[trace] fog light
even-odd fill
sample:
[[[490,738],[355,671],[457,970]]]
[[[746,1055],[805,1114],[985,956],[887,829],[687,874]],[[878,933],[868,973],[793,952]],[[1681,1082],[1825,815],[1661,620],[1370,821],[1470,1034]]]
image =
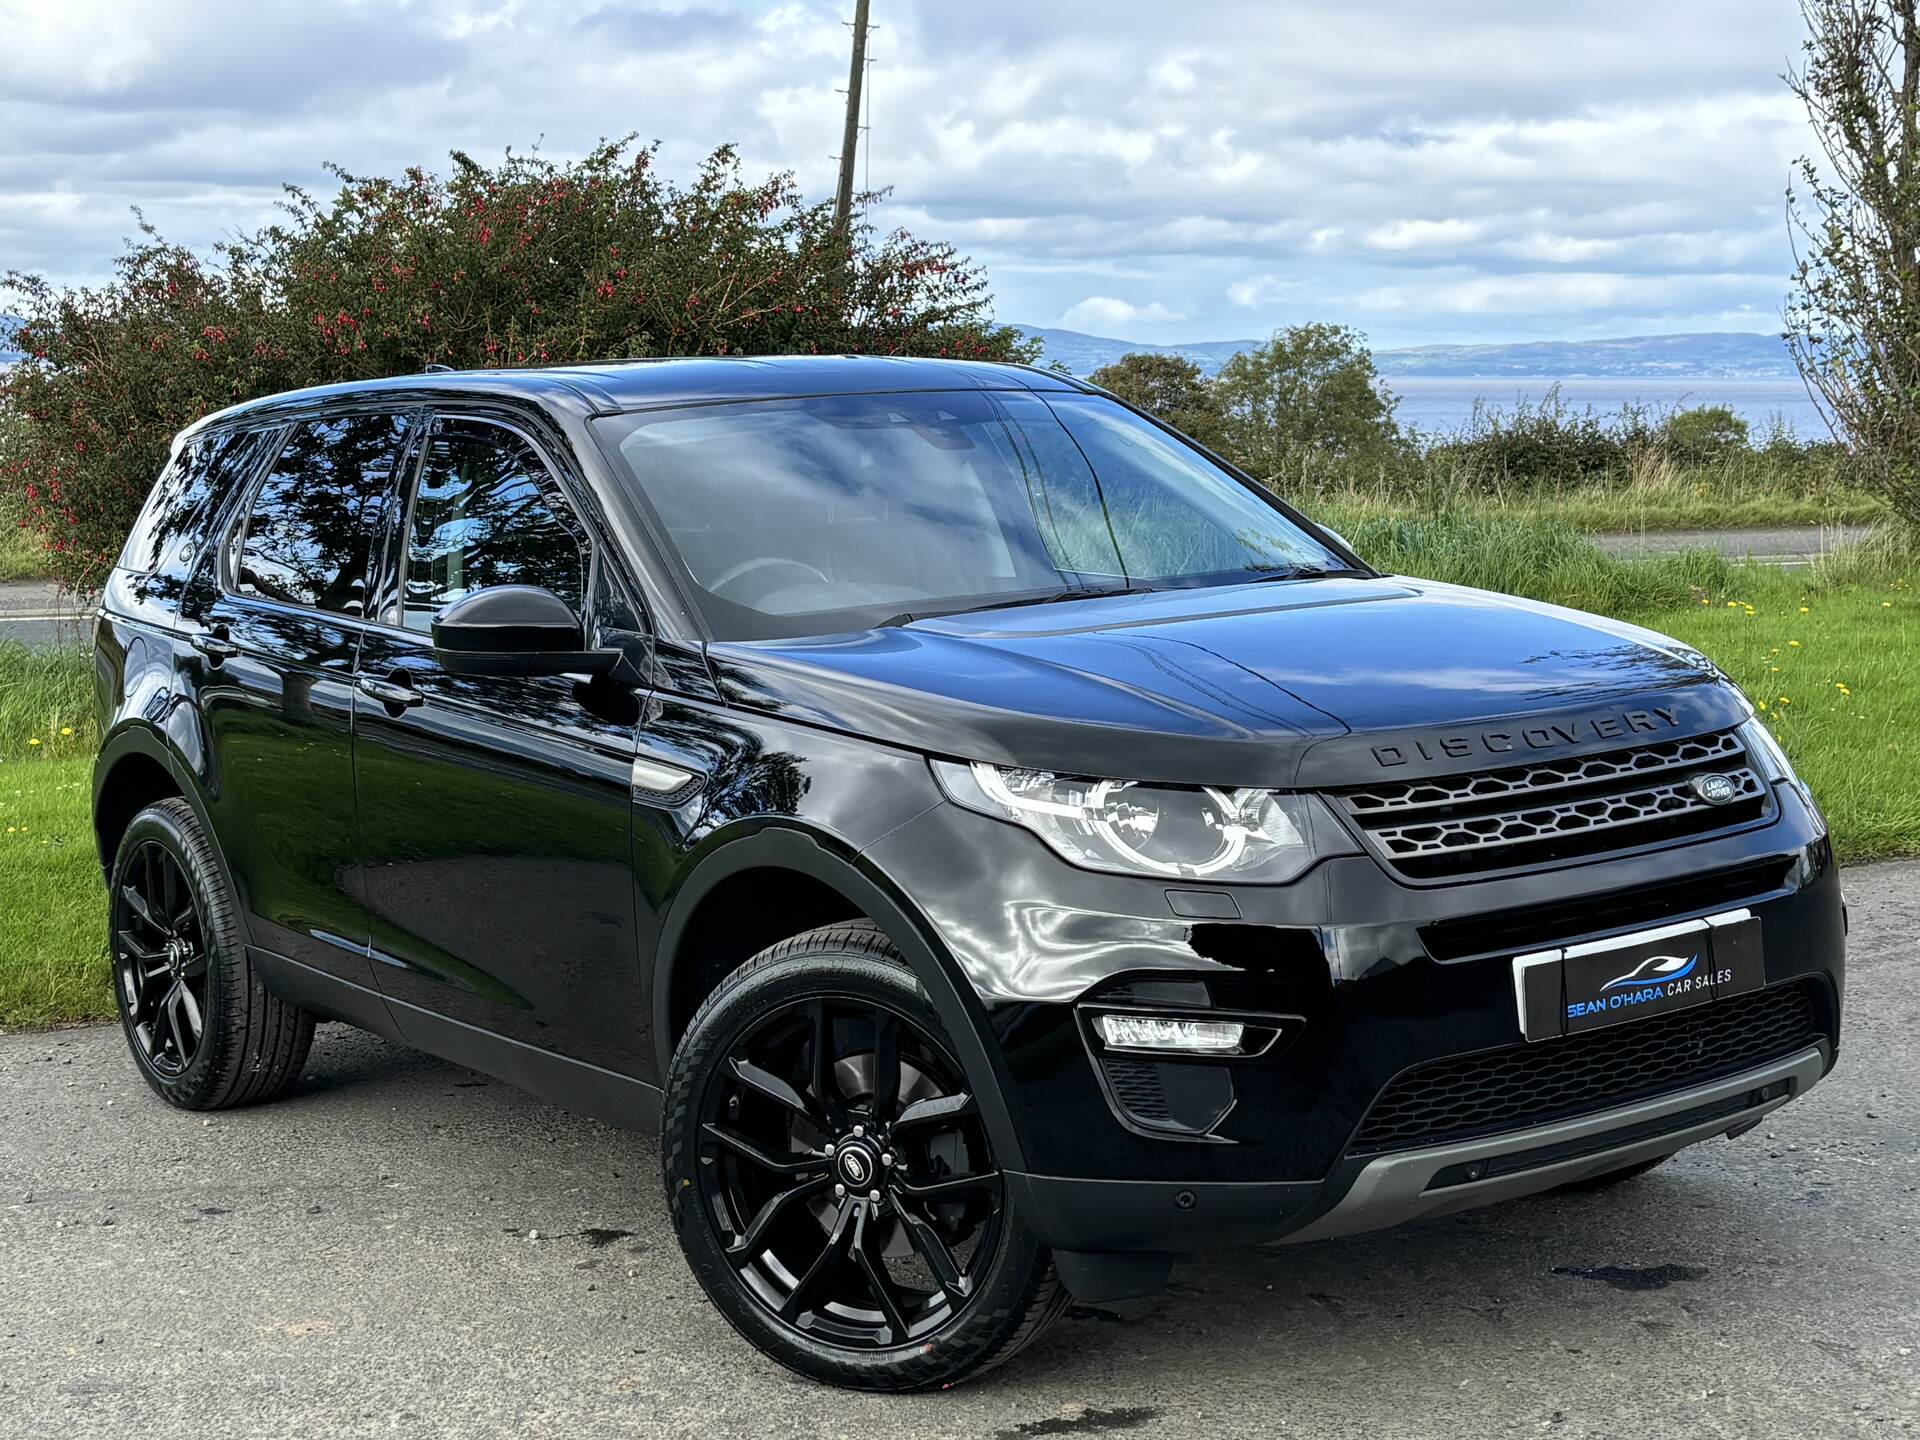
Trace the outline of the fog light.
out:
[[[1094,1017],[1093,1024],[1107,1046],[1121,1049],[1167,1051],[1194,1053],[1232,1053],[1240,1050],[1246,1027],[1239,1022],[1204,1020],[1142,1015],[1105,1014]]]

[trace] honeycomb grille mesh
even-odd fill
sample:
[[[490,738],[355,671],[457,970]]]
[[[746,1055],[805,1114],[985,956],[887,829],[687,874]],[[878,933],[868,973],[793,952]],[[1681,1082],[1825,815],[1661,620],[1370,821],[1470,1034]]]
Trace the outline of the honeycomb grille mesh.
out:
[[[1356,1131],[1352,1149],[1369,1152],[1397,1150],[1490,1134],[1587,1114],[1712,1080],[1795,1052],[1824,1037],[1805,984],[1761,990],[1666,1015],[1553,1040],[1436,1061],[1401,1074],[1381,1092]]]
[[[1644,788],[1481,816],[1458,817],[1376,829],[1374,837],[1391,859],[1413,859],[1554,838],[1572,833],[1622,828],[1650,821],[1722,810],[1698,796],[1687,782],[1677,781]],[[1734,802],[1760,798],[1765,788],[1756,773],[1744,767],[1725,773],[1734,786]]]
[[[1749,763],[1737,735],[1727,732],[1561,760],[1545,761],[1478,773],[1377,785],[1341,793],[1339,799],[1384,860],[1411,877],[1439,877],[1593,856],[1660,841],[1704,835],[1750,821],[1767,812],[1769,786]],[[1728,792],[1711,803],[1692,783],[1708,774],[1725,777]]]
[[[1476,774],[1404,782],[1347,793],[1347,804],[1357,814],[1373,816],[1515,796],[1529,798],[1546,792],[1669,770],[1744,758],[1740,742],[1729,732],[1579,758],[1545,762]]]

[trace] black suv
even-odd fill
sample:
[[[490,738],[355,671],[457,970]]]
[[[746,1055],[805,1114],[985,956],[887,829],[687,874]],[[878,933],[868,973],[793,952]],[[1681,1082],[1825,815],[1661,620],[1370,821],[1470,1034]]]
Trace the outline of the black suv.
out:
[[[622,1125],[661,1129],[666,1194],[689,1261],[713,1302],[764,1352],[811,1377],[885,1390],[945,1385],[1012,1355],[1068,1302],[1150,1294],[1179,1252],[1338,1235],[1551,1188],[1628,1178],[1695,1140],[1740,1132],[1820,1079],[1837,1055],[1845,916],[1823,819],[1745,700],[1698,652],[1632,626],[1507,597],[1375,573],[1341,541],[1185,439],[1077,380],[1021,367],[872,357],[694,360],[412,377],[284,394],[216,414],[185,431],[107,586],[98,627],[97,844],[110,880],[114,985],[135,1063],[167,1102],[203,1110],[269,1099],[297,1082],[317,1018],[360,1025]]]

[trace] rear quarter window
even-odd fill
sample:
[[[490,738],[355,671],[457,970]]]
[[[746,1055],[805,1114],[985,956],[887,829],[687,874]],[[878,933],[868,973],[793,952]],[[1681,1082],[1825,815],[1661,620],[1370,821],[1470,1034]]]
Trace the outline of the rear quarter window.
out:
[[[191,558],[182,552],[199,543],[225,495],[254,471],[265,452],[272,431],[230,430],[196,436],[187,442],[164,470],[145,503],[118,560],[123,569],[144,574],[170,568],[171,560]]]

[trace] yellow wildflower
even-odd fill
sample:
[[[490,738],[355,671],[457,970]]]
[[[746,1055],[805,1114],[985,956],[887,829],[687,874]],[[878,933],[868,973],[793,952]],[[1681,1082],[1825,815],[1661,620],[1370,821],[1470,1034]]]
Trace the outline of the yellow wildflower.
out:
[[[1797,640],[1790,640],[1788,643],[1790,647],[1797,648],[1801,648],[1801,643]]]
[[[71,736],[74,732],[72,726],[63,726],[59,733],[63,736]]]
[[[32,737],[27,741],[28,747],[37,747],[42,743],[38,737]]]

